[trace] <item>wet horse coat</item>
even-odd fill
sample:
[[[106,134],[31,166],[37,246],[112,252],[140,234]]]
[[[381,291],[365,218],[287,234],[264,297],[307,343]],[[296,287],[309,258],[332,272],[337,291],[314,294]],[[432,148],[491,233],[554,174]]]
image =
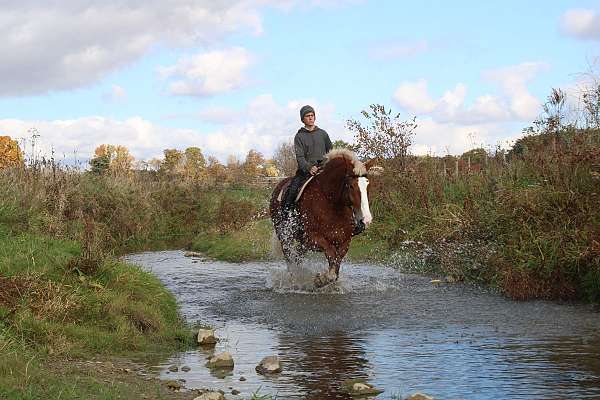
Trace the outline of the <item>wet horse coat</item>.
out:
[[[372,162],[362,164],[353,153],[347,150],[333,150],[326,155],[327,161],[322,170],[305,189],[297,204],[299,216],[300,229],[291,229],[279,212],[281,204],[278,198],[280,192],[291,177],[279,183],[273,192],[270,204],[270,214],[287,261],[297,263],[308,250],[324,252],[328,261],[329,268],[326,274],[316,274],[315,285],[320,287],[338,279],[341,262],[349,248],[356,219],[362,219],[367,226],[372,220],[368,200],[368,180],[366,176]]]

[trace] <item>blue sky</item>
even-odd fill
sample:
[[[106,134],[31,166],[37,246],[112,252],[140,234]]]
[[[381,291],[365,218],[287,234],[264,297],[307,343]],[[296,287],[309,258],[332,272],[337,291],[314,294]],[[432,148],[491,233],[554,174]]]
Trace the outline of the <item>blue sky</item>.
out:
[[[344,123],[372,103],[381,103],[418,121],[413,153],[457,154],[476,146],[506,146],[540,113],[541,105],[552,87],[563,87],[575,98],[584,73],[600,61],[600,5],[595,1],[418,2],[338,0],[302,1],[243,0],[215,1],[181,0],[157,1],[122,0],[41,2],[9,0],[0,10],[0,51],[6,55],[0,65],[0,134],[26,138],[31,127],[39,130],[41,148],[69,157],[75,152],[80,159],[88,158],[96,146],[105,143],[126,145],[137,159],[159,157],[165,148],[201,147],[206,154],[225,160],[230,153],[242,157],[253,147],[269,157],[280,142],[290,141],[300,124],[297,110],[306,102],[317,109],[317,124],[327,130],[333,139],[353,140]]]

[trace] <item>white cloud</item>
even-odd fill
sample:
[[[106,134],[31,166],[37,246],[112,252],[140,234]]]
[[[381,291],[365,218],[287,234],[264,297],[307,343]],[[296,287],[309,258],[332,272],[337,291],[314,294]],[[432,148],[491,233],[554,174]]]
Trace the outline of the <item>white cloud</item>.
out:
[[[482,74],[484,78],[496,84],[499,89],[499,94],[484,94],[474,98],[472,102],[467,102],[467,86],[461,83],[456,84],[454,88],[446,91],[438,98],[432,97],[429,92],[427,79],[401,83],[393,95],[394,101],[409,113],[417,115],[418,126],[412,150],[417,154],[433,154],[442,155],[446,153],[459,154],[474,147],[497,145],[506,147],[515,139],[521,136],[521,131],[524,122],[529,123],[538,116],[541,110],[542,101],[538,99],[529,92],[527,85],[539,73],[547,69],[549,65],[542,63],[530,62],[487,71]]]
[[[600,11],[596,10],[582,9],[572,9],[565,12],[561,18],[561,27],[563,31],[569,35],[582,39],[596,40],[600,40]]]
[[[152,49],[162,46],[173,47],[189,46],[197,48],[217,45],[225,35],[236,32],[247,32],[259,36],[263,31],[261,13],[265,6],[286,9],[309,7],[326,7],[354,2],[350,0],[314,0],[309,3],[293,0],[107,0],[100,1],[70,0],[45,2],[26,0],[3,0],[0,9],[0,52],[3,56],[0,65],[0,76],[9,78],[0,80],[0,96],[37,95],[59,90],[68,90],[87,86],[100,80],[110,73],[137,60]]]
[[[230,91],[241,87],[247,83],[245,72],[252,65],[254,57],[244,48],[234,47],[228,49],[211,51],[182,58],[173,66],[161,68],[160,72],[165,77],[174,79],[170,85],[170,92],[175,95],[208,96]]]
[[[424,78],[414,82],[402,82],[394,94],[394,100],[403,108],[410,113],[420,116],[429,115],[437,121],[442,122],[469,123],[506,120],[510,116],[499,99],[490,95],[478,97],[471,106],[466,106],[465,101],[467,90],[466,86],[460,82],[452,89],[447,91],[438,99],[432,99],[428,90],[428,83]]]
[[[427,115],[439,122],[447,122],[467,124],[500,122],[505,121],[530,121],[537,117],[541,109],[541,101],[532,95],[527,88],[527,83],[533,79],[539,72],[548,68],[547,64],[530,62],[484,72],[482,76],[498,85],[503,95],[485,94],[475,98],[472,104],[466,104],[467,86],[459,82],[453,89],[445,91],[439,99],[434,99],[429,93],[427,80],[423,79],[412,82],[402,82],[393,95],[394,100],[408,112],[418,115]]]
[[[87,85],[100,79],[113,70],[128,64],[145,54],[151,47],[156,45],[179,46],[211,44],[225,34],[241,30],[249,30],[256,35],[262,32],[261,19],[255,2],[242,0],[238,1],[159,0],[137,1],[106,0],[101,2],[78,1],[45,2],[4,2],[0,10],[0,53],[5,55],[0,64],[0,76],[11,78],[0,80],[0,95],[19,95],[40,94],[55,90],[73,89]]]
[[[429,49],[428,43],[424,40],[420,40],[415,42],[410,42],[389,44],[375,47],[371,52],[371,57],[378,59],[393,59],[413,56],[428,51]]]
[[[415,82],[403,82],[396,90],[394,94],[394,98],[399,105],[411,112],[419,114],[425,113],[429,113],[435,110],[437,104],[430,96],[427,88],[428,84],[425,79],[421,79]]]
[[[16,138],[29,138],[28,129],[36,128],[39,132],[40,136],[37,148],[48,156],[53,148],[59,160],[64,157],[71,161],[76,153],[78,159],[87,162],[96,147],[102,143],[125,145],[137,159],[147,159],[161,156],[164,149],[169,148],[185,149],[190,146],[200,146],[206,155],[214,155],[224,161],[228,155],[233,154],[243,158],[250,149],[255,149],[270,157],[279,144],[292,138],[301,125],[298,114],[300,106],[309,103],[316,107],[317,115],[317,123],[329,132],[333,141],[339,138],[348,140],[344,133],[343,122],[336,118],[332,104],[324,104],[311,100],[294,100],[284,104],[277,103],[269,94],[256,97],[245,109],[239,111],[231,110],[229,115],[235,116],[210,133],[200,129],[180,129],[158,125],[139,117],[122,120],[96,116],[85,117],[71,120],[29,121],[10,119],[0,120],[0,133]],[[221,109],[225,114],[227,109]]]
[[[484,72],[484,76],[500,85],[500,86],[509,100],[510,106],[510,110],[516,118],[527,121],[534,119],[539,113],[541,109],[541,101],[533,96],[528,90],[526,85],[530,81],[540,72],[549,69],[548,64],[537,62],[527,62],[516,65]]]
[[[490,148],[499,145],[504,148],[509,147],[517,138],[522,136],[520,128],[510,123],[484,123],[464,124],[448,122],[438,122],[429,117],[416,120],[418,124],[411,149],[413,154],[422,155],[428,154],[440,156],[448,154],[458,155],[476,147]]]

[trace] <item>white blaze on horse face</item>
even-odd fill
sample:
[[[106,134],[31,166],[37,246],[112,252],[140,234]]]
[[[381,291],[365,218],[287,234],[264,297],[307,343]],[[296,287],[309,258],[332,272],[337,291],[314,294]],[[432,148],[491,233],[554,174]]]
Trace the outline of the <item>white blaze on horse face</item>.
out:
[[[369,202],[367,192],[367,187],[369,183],[368,179],[365,177],[358,177],[358,185],[360,190],[361,198],[361,213],[363,217],[363,221],[365,225],[369,225],[372,221],[372,217],[369,206]]]

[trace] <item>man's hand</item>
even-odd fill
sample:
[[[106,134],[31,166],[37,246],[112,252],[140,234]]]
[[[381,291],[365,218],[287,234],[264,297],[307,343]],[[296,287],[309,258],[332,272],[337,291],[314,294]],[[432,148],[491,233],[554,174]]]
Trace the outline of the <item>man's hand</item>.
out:
[[[312,166],[310,170],[309,171],[310,174],[313,175],[317,174],[317,173],[319,170],[320,169],[316,166]]]

